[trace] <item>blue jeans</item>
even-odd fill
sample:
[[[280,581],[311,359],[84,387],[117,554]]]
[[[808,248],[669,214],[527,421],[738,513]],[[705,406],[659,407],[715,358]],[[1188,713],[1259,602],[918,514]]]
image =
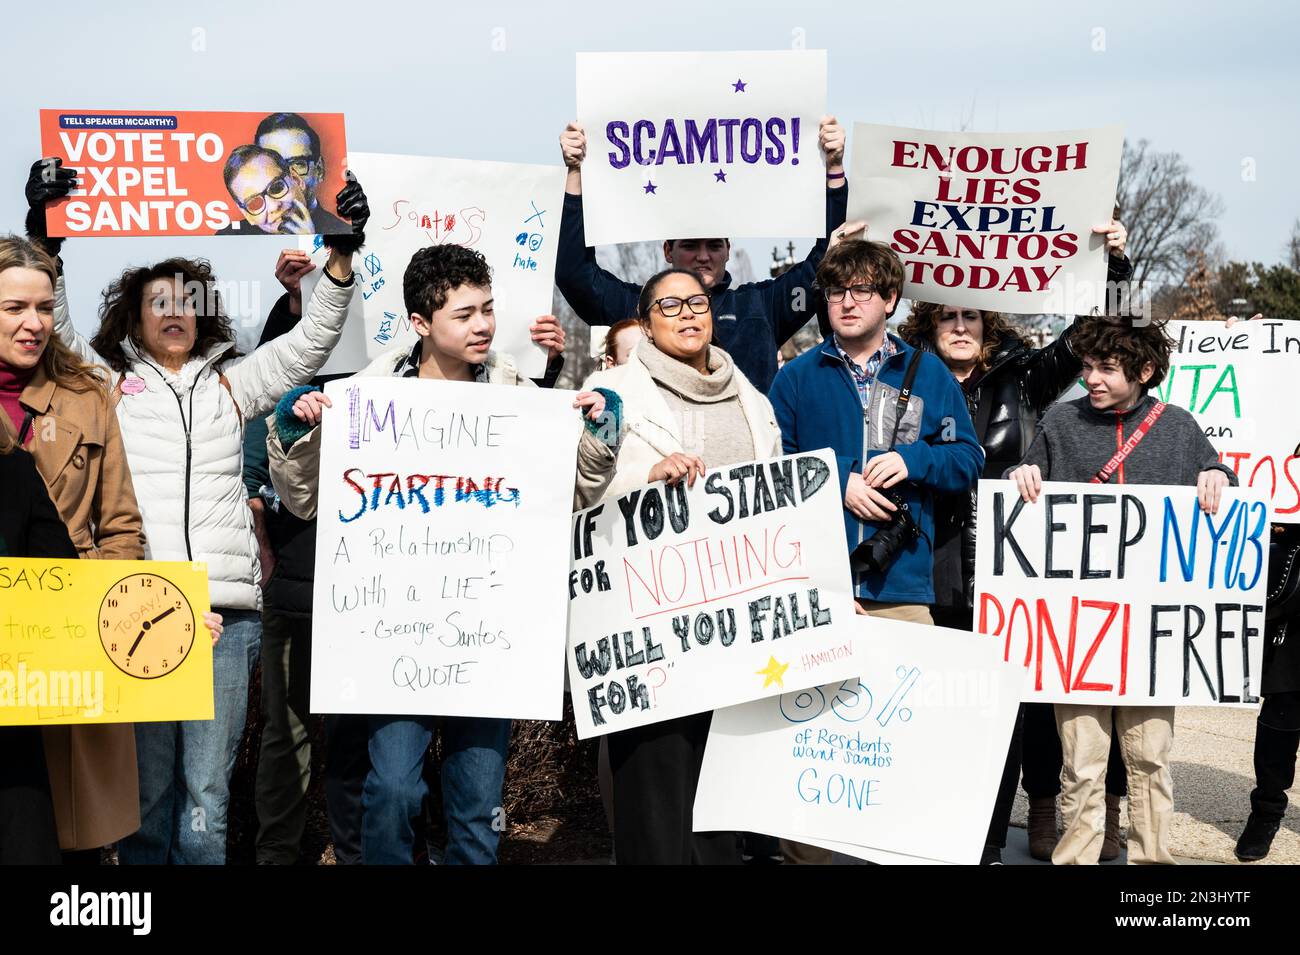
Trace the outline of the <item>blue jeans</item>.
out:
[[[119,861],[123,864],[224,864],[226,859],[227,817],[230,781],[245,728],[250,680],[260,654],[261,616],[255,611],[214,609],[223,616],[223,633],[213,652],[214,720],[208,721],[137,723],[135,727],[140,783],[141,829],[119,843]]]
[[[363,786],[362,851],[364,864],[412,864],[415,833],[411,820],[419,815],[428,790],[422,774],[424,759],[438,721],[442,723],[442,751],[441,780],[447,832],[445,864],[495,864],[500,829],[505,825],[501,797],[511,725],[509,719],[371,716],[369,744],[371,767]]]

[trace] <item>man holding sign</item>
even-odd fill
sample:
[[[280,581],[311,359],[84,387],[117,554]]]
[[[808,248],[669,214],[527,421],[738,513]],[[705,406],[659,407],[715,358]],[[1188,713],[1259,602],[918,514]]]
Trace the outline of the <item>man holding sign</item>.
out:
[[[1088,397],[1056,405],[1048,411],[1021,465],[1008,472],[1026,502],[1037,502],[1046,480],[1102,483],[1195,485],[1202,510],[1215,515],[1223,489],[1238,482],[1230,469],[1219,463],[1214,449],[1189,413],[1155,400],[1147,392],[1161,383],[1168,370],[1171,342],[1162,325],[1094,319],[1074,333],[1073,348],[1081,358]],[[1173,736],[1174,708],[1169,706],[1121,706],[1056,703],[1055,712],[1064,756],[1062,808],[1066,831],[1051,858],[1054,864],[1096,864],[1102,847],[1105,775],[1113,720],[1129,775],[1129,862],[1174,864],[1168,846],[1168,831],[1173,809],[1173,786],[1168,764]]]
[[[491,271],[481,254],[456,244],[425,246],[415,254],[403,275],[405,307],[419,339],[413,349],[400,344],[379,357],[356,377],[418,378],[424,382],[489,384],[532,387],[509,356],[490,351],[496,328]],[[511,724],[510,718],[442,715],[443,800],[449,829],[445,860],[449,864],[494,864],[501,827],[501,795]],[[412,819],[419,815],[428,789],[421,773],[424,759],[440,717],[390,709],[368,716],[371,768],[363,789],[362,852],[366,864],[411,864],[415,839]],[[330,399],[317,389],[305,387],[288,392],[278,405],[268,441],[273,482],[290,511],[304,520],[315,516],[318,502],[323,408],[332,406]],[[372,500],[359,484],[361,511],[351,517],[330,515],[332,520],[349,523],[366,510],[390,506],[427,513],[449,501],[519,506],[519,488],[487,487],[462,491],[462,480],[444,490],[445,475],[408,475],[409,506],[399,479],[381,503],[378,482]],[[578,446],[579,500],[587,503],[602,492],[613,470],[615,449],[595,437],[594,422],[604,414],[605,396],[583,391],[574,403],[591,421]],[[469,663],[455,665],[457,674],[430,678],[434,686],[469,684]],[[317,626],[312,670],[322,674],[328,648]],[[496,639],[489,634],[461,632],[452,644],[479,647]],[[397,606],[415,613],[413,588]],[[323,575],[326,550],[318,543],[317,575]],[[322,692],[322,682],[315,680],[312,699]],[[446,527],[445,511],[434,511]],[[318,583],[317,608],[324,587]],[[414,690],[415,677],[404,685]]]
[[[826,247],[823,240],[816,242],[805,260],[778,277],[733,288],[726,267],[731,247],[727,237],[665,239],[662,248],[667,265],[697,272],[711,298],[719,344],[733,357],[737,366],[760,391],[766,392],[776,374],[776,351],[814,315],[814,275]],[[640,286],[609,273],[597,264],[594,248],[586,244],[583,225],[582,166],[587,154],[587,136],[582,126],[572,121],[560,136],[561,149],[568,171],[555,283],[576,313],[589,325],[611,325],[636,314]],[[843,164],[845,133],[834,116],[824,116],[820,126],[819,141],[826,168],[826,234],[845,220],[847,193]]]

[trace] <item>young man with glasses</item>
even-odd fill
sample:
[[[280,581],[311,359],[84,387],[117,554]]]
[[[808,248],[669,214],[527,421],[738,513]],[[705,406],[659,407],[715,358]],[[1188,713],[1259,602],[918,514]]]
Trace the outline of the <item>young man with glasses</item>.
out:
[[[838,459],[847,544],[852,556],[856,597],[860,612],[931,624],[928,606],[934,600],[932,573],[933,510],[936,495],[963,493],[977,480],[984,461],[961,390],[938,356],[916,349],[886,331],[885,322],[896,308],[903,283],[902,263],[887,245],[850,238],[830,247],[817,271],[817,282],[827,303],[832,333],[821,345],[787,364],[776,378],[769,395],[783,434],[786,454],[831,446]],[[900,537],[897,546],[869,545],[874,536],[907,520],[916,531],[890,532]]]
[[[732,278],[726,267],[730,252],[729,238],[673,238],[663,241],[663,255],[668,266],[697,272],[712,300],[716,340],[755,387],[766,393],[777,371],[777,350],[815,314],[814,273],[826,249],[826,239],[816,242],[805,260],[772,279],[732,287]],[[618,277],[597,265],[594,247],[588,246],[584,238],[580,170],[588,147],[584,130],[574,121],[561,133],[560,142],[568,173],[556,266],[555,284],[578,316],[589,325],[611,325],[636,313],[641,286]],[[828,115],[821,120],[819,139],[826,167],[826,228],[828,233],[846,220],[847,192],[843,161],[845,133],[834,117]]]
[[[940,359],[887,333],[886,320],[896,309],[903,284],[903,264],[886,244],[842,238],[838,232],[817,270],[816,281],[827,304],[831,333],[822,344],[783,366],[768,394],[781,429],[785,454],[830,447],[836,455],[857,612],[922,624],[933,624],[928,607],[933,601],[932,551],[935,495],[964,493],[978,480],[984,457],[958,384]],[[831,852],[782,840],[786,861],[798,864],[830,864]]]

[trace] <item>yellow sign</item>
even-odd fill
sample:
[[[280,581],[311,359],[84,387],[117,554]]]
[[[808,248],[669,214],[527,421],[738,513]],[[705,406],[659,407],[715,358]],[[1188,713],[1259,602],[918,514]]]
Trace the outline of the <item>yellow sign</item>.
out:
[[[206,564],[184,562],[32,559],[0,557],[0,725],[39,725],[213,719],[213,677],[211,638],[201,615],[209,609]]]

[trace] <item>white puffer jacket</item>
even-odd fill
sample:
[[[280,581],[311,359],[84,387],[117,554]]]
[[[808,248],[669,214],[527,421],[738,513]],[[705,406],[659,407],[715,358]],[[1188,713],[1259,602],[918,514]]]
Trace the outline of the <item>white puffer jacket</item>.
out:
[[[234,345],[226,342],[190,359],[177,375],[163,368],[128,340],[122,343],[130,365],[124,376],[113,376],[116,410],[144,525],[147,559],[207,562],[212,607],[255,611],[261,607],[260,562],[243,477],[243,421],[266,414],[284,392],[313,378],[339,339],[356,283],[341,286],[323,276],[295,329],[224,366],[221,359]],[[71,325],[62,277],[56,288],[55,331],[85,359],[98,364],[107,364]],[[220,381],[224,373],[230,389]]]

